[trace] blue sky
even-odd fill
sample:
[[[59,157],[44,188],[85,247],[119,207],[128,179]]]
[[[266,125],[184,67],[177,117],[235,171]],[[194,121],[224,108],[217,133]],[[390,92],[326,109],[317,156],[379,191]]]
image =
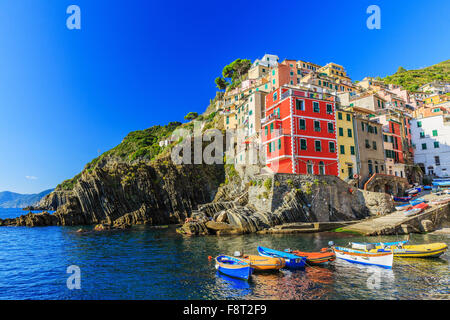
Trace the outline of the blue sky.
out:
[[[395,72],[400,65],[408,69],[424,67],[450,58],[450,3],[446,1],[382,1],[378,0],[338,1],[188,1],[32,0],[0,1],[0,189],[23,193],[34,193],[50,188],[80,172],[86,163],[119,143],[128,132],[172,121],[183,121],[184,115],[191,111],[203,112],[215,92],[214,78],[221,74],[222,67],[238,58],[256,59],[267,53],[277,54],[280,58],[300,59],[322,64],[332,61],[344,65],[353,80],[361,80],[365,75],[384,76]],[[81,30],[67,30],[66,25],[66,7],[76,3],[81,9]],[[366,9],[371,3],[381,7],[381,30],[368,30]]]

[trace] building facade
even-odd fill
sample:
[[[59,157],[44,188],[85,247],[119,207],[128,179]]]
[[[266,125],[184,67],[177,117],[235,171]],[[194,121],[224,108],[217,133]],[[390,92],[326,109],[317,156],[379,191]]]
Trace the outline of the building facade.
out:
[[[266,96],[266,104],[265,117],[262,121],[262,128],[261,135],[263,145],[266,149],[266,164],[272,171],[280,173],[328,175],[339,176],[339,167],[338,162],[334,97],[308,91],[287,86],[283,86]]]
[[[425,174],[434,175],[441,177],[446,177],[450,175],[450,117],[447,115],[440,115],[417,119],[413,119],[411,123],[413,147],[415,147],[414,158],[415,163],[419,164],[425,172]]]
[[[348,111],[341,109],[336,109],[337,147],[339,162],[339,176],[342,180],[353,179],[355,174],[358,174],[357,159],[357,150],[355,142],[355,137],[354,116],[352,111]]]

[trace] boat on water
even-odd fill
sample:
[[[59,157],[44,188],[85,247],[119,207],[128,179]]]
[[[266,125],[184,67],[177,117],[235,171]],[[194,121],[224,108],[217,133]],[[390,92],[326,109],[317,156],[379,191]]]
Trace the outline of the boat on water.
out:
[[[336,255],[336,258],[345,260],[349,262],[367,265],[373,265],[385,268],[391,269],[393,264],[393,256],[394,256],[392,252],[370,252],[359,250],[343,247],[333,247],[333,250]]]
[[[291,253],[276,250],[259,246],[258,245],[257,251],[258,249],[258,252],[261,256],[277,258],[283,258],[285,261],[285,267],[291,269],[297,269],[304,268],[306,262],[306,258],[304,257],[300,257]]]
[[[405,216],[412,216],[422,212],[423,211],[429,207],[429,205],[424,202],[422,202],[413,206],[409,209],[405,211]]]
[[[306,263],[309,264],[316,265],[327,264],[327,263],[335,260],[336,259],[336,255],[335,254],[331,249],[327,248],[322,248],[320,252],[303,252],[298,250],[294,250],[286,249],[286,252],[288,252],[301,257],[305,257],[306,259]]]
[[[240,279],[247,280],[249,279],[253,271],[253,270],[249,263],[242,259],[230,256],[224,255],[219,255],[216,259],[216,263],[215,268],[220,272],[228,276]]]
[[[238,257],[244,261],[247,262],[250,266],[252,268],[256,271],[276,271],[280,269],[285,267],[285,263],[286,264],[284,259],[279,257],[270,257],[258,255],[243,255]]]
[[[443,254],[448,248],[447,244],[443,243],[438,243],[422,244],[416,245],[406,244],[410,241],[397,241],[399,242],[375,243],[352,243],[352,248],[360,248],[364,245],[371,245],[375,246],[368,251],[371,252],[393,252],[394,257],[419,258],[437,258]]]
[[[411,197],[395,197],[394,195],[393,200],[395,202],[408,202],[413,198]]]
[[[395,206],[395,209],[398,211],[403,211],[410,208],[411,207],[413,206],[409,203],[408,203],[406,204]]]

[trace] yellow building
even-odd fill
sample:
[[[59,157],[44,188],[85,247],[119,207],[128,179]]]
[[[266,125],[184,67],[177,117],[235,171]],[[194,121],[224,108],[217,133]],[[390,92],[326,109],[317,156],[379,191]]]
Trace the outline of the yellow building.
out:
[[[435,95],[430,96],[426,98],[423,100],[424,104],[431,104],[435,105],[448,101],[450,101],[450,95],[448,92],[447,94]]]
[[[357,150],[355,140],[354,120],[354,116],[353,112],[349,110],[337,109],[336,112],[337,142],[338,146],[337,149],[339,161],[339,176],[343,181],[349,178],[353,178],[353,175],[357,173]]]
[[[319,72],[324,73],[331,77],[338,78],[341,80],[346,81],[351,81],[350,77],[347,74],[343,66],[339,65],[335,63],[329,63],[319,69]]]

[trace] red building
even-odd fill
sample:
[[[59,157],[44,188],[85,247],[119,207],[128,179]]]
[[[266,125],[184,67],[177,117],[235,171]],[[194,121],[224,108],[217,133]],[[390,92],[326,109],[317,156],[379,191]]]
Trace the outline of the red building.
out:
[[[334,97],[324,98],[322,94],[284,86],[274,91],[266,96],[266,104],[265,117],[262,121],[262,141],[266,149],[266,164],[272,171],[280,173],[307,174],[321,174],[338,176],[339,172],[338,165],[335,108]]]

